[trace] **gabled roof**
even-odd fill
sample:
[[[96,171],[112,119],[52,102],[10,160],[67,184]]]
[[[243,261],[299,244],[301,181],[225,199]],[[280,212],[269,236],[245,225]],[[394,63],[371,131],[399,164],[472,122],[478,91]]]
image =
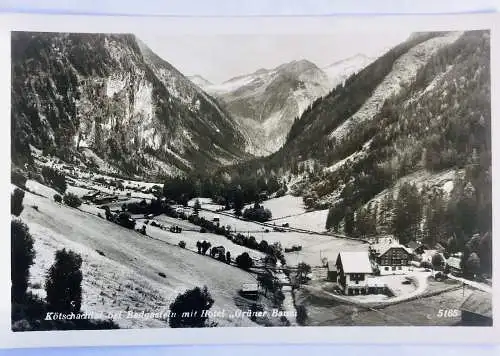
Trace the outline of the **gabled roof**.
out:
[[[491,294],[481,291],[475,291],[465,299],[460,308],[460,310],[469,312],[487,317],[492,318],[492,300]]]
[[[383,255],[393,248],[400,248],[407,252],[408,254],[412,254],[412,253],[409,249],[402,245],[398,245],[392,244],[394,245],[387,245],[383,247],[379,250],[379,257]]]
[[[447,264],[451,267],[458,269],[461,269],[460,263],[461,265],[461,259],[457,257],[450,257],[446,260],[446,264]]]
[[[258,291],[258,284],[248,283],[244,284],[243,283],[242,290],[244,292],[251,292]]]
[[[372,273],[372,267],[369,259],[369,255],[367,251],[357,251],[355,252],[340,252],[338,256],[338,260],[340,258],[344,273]]]
[[[397,243],[389,243],[391,244],[385,243],[382,243],[378,244],[373,244],[371,248],[379,255],[377,256],[381,256],[384,254],[392,248],[400,248],[404,249],[407,253],[412,254],[412,253],[411,249]]]

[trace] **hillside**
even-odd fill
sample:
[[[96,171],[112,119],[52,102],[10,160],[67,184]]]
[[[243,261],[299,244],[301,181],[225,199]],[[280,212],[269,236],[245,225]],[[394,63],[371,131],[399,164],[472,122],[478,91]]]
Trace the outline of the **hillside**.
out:
[[[21,163],[29,158],[30,146],[49,154],[54,154],[69,161],[79,160],[89,166],[96,165],[100,159],[127,175],[149,176],[173,174],[231,163],[245,156],[239,146],[243,138],[232,120],[214,100],[168,63],[157,56],[133,35],[25,33],[13,32],[12,37],[12,153],[14,162]]]
[[[230,112],[245,132],[248,151],[259,156],[272,153],[279,149],[283,143],[294,119],[299,116],[312,101],[328,92],[331,84],[327,75],[314,64],[306,60],[299,60],[284,64],[272,69],[260,69],[253,73],[233,78],[219,85],[205,86],[205,90],[211,93],[223,102],[228,112]]]
[[[56,203],[50,198],[54,192],[49,188],[37,184],[39,194],[45,193],[47,197],[27,193],[24,200],[25,208],[21,216],[22,220],[27,224],[35,241],[36,260],[30,272],[30,289],[40,296],[44,297],[43,283],[46,272],[53,262],[55,250],[66,248],[83,255],[83,310],[96,312],[143,311],[166,311],[171,301],[179,294],[190,288],[206,285],[215,300],[214,310],[237,310],[238,297],[237,292],[243,283],[251,283],[255,280],[249,273],[180,247],[170,239],[179,238],[174,234],[157,229],[156,239],[149,238],[81,210],[88,210],[89,206],[75,209]],[[157,327],[168,327],[167,321],[154,319],[119,319],[119,325],[124,328]],[[249,319],[237,318],[233,319],[216,319],[220,326],[248,326],[255,325]],[[195,242],[188,239],[188,248],[193,251]],[[160,271],[165,277],[159,276]]]

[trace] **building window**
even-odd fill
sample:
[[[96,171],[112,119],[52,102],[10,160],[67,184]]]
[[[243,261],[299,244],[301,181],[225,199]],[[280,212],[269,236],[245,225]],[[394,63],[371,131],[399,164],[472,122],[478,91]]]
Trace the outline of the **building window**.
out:
[[[402,266],[398,266],[398,270],[402,270]]]
[[[396,266],[392,266],[392,270],[395,271],[396,270]]]
[[[389,270],[389,267],[385,267],[384,270],[387,271]]]

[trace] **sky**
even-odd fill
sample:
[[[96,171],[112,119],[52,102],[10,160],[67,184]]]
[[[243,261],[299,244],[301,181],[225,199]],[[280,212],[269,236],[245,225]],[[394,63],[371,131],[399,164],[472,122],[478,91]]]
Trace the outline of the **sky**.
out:
[[[354,32],[338,34],[262,35],[258,34],[238,35],[181,35],[171,36],[165,35],[135,34],[157,54],[187,76],[200,75],[214,84],[218,84],[236,76],[251,73],[261,68],[271,69],[281,64],[296,60],[307,59],[320,67],[324,67],[332,63],[360,53],[372,57],[378,57],[392,47],[408,38],[410,32],[399,31],[399,32],[358,33]]]

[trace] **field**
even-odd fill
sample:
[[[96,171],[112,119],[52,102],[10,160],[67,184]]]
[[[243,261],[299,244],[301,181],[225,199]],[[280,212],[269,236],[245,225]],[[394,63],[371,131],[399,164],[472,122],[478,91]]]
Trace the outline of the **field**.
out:
[[[303,250],[284,254],[288,265],[295,266],[300,262],[304,262],[313,266],[322,266],[321,258],[326,258],[329,260],[334,260],[340,251],[365,251],[369,247],[361,242],[317,234],[315,230],[308,232],[303,232],[289,231],[281,232],[273,231],[272,225],[276,221],[272,221],[264,225],[259,223],[239,219],[227,213],[220,213],[209,211],[201,211],[199,215],[211,221],[215,217],[219,218],[221,225],[229,225],[233,231],[239,232],[245,235],[251,235],[255,237],[258,242],[263,239],[270,243],[279,242],[284,248],[288,248],[294,245],[301,246]],[[299,214],[279,221],[289,222],[291,228],[313,226],[324,226],[321,215],[323,211],[306,213],[302,205],[301,199],[285,196],[285,197],[268,200],[263,203],[263,207],[275,207],[272,211],[274,217],[276,211],[278,216],[283,216],[292,212]],[[278,205],[276,201],[283,203]],[[293,220],[297,224],[292,224]],[[279,226],[278,221],[275,225]],[[281,211],[279,207],[283,207]]]
[[[167,230],[163,230],[158,227],[155,227],[146,225],[146,231],[147,235],[166,242],[176,245],[181,241],[186,242],[186,249],[197,251],[196,242],[205,240],[211,243],[212,246],[224,246],[226,250],[230,252],[233,259],[237,256],[245,252],[246,252],[253,258],[258,260],[266,256],[261,252],[238,245],[233,243],[223,236],[209,233],[199,233],[200,228],[197,226],[181,220],[172,218],[162,215],[148,221],[155,221],[166,226],[170,226],[175,225],[179,226],[183,229],[183,233],[173,233]],[[142,226],[142,223],[146,221],[144,218],[136,219],[138,226]],[[186,231],[186,229],[191,230],[196,230],[194,231]]]

